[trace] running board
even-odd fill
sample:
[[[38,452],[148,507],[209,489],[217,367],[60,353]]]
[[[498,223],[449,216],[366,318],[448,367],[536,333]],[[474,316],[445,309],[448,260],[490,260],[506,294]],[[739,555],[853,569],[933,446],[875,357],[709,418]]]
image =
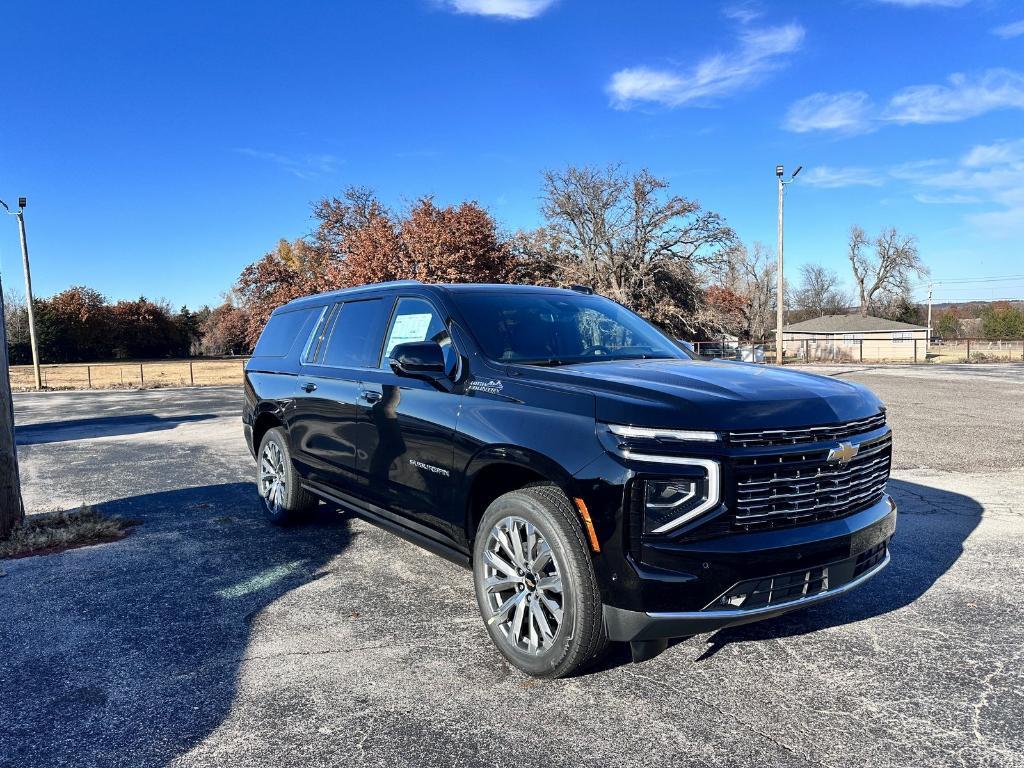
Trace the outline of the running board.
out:
[[[398,516],[384,509],[314,483],[306,481],[301,484],[305,489],[323,499],[346,509],[376,525],[456,564],[466,568],[472,568],[471,558],[468,554],[452,545],[438,540],[405,524]]]

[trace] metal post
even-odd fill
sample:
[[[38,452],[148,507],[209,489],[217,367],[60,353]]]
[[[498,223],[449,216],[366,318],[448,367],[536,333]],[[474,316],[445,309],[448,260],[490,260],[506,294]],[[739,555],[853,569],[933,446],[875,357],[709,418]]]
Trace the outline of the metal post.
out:
[[[0,480],[0,539],[5,538],[12,529],[24,520],[24,508],[21,494],[17,452],[15,436],[13,398],[11,391],[8,360],[8,350],[5,325],[2,285],[0,280],[0,410]]]
[[[144,377],[143,364],[141,363],[139,364],[140,374],[140,386],[144,385]]]
[[[776,344],[776,364],[783,365],[783,331],[784,305],[785,301],[784,294],[784,288],[783,265],[784,261],[783,248],[783,218],[784,196],[784,185],[782,177],[782,166],[777,166],[778,194],[778,221],[777,244],[777,321]]]
[[[968,363],[970,360],[970,343],[971,339],[967,337],[966,344],[966,357]]]
[[[38,348],[35,329],[33,301],[31,282],[29,258],[23,210],[23,204],[17,214],[25,279],[28,321],[36,390],[40,390],[42,386]]]
[[[927,334],[925,356],[927,361],[927,359],[930,348],[930,342],[932,335],[932,302],[933,284],[929,282],[928,299],[927,324],[928,331]]]
[[[87,388],[90,389],[92,388],[91,373],[91,365],[87,365]]]
[[[194,378],[193,363],[190,359],[189,363],[190,379],[190,384],[194,386]]]
[[[859,341],[859,362],[863,363],[864,358],[863,351],[863,337]]]

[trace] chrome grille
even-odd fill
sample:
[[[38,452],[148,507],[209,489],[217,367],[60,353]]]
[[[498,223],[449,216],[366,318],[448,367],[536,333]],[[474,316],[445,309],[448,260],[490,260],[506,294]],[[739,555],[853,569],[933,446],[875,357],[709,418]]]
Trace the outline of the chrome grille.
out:
[[[867,418],[832,425],[786,429],[745,431],[730,431],[726,437],[728,444],[742,447],[780,446],[810,443],[827,440],[839,440],[852,436],[866,433],[885,426],[886,421],[884,412]]]
[[[752,530],[785,526],[846,516],[877,501],[883,496],[891,465],[891,432],[882,436],[860,443],[858,455],[846,465],[827,462],[827,450],[745,458],[736,463],[736,492],[733,525],[741,530]]]

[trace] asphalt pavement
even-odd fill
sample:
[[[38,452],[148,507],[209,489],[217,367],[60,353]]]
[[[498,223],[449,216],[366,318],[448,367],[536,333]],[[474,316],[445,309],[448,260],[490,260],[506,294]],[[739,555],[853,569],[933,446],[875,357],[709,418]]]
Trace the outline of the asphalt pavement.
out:
[[[517,672],[492,647],[478,615],[468,572],[361,521],[326,510],[309,526],[281,530],[263,522],[252,482],[254,466],[240,436],[240,391],[234,388],[23,394],[15,401],[26,503],[32,513],[87,504],[143,521],[124,541],[0,564],[0,766],[547,766],[1024,766],[1024,630],[1021,626],[1024,553],[1024,365],[820,369],[871,386],[887,402],[896,437],[892,491],[901,513],[891,566],[863,588],[832,602],[775,620],[683,640],[653,660],[634,665],[620,648],[600,667],[572,680],[536,681]]]

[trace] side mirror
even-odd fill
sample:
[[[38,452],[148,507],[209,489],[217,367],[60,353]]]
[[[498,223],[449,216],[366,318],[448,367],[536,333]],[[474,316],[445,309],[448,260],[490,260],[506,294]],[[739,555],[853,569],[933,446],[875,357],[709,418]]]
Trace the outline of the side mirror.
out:
[[[440,344],[434,341],[400,343],[392,349],[389,358],[389,364],[392,370],[396,375],[427,380],[437,380],[445,377],[445,367],[444,354]]]

